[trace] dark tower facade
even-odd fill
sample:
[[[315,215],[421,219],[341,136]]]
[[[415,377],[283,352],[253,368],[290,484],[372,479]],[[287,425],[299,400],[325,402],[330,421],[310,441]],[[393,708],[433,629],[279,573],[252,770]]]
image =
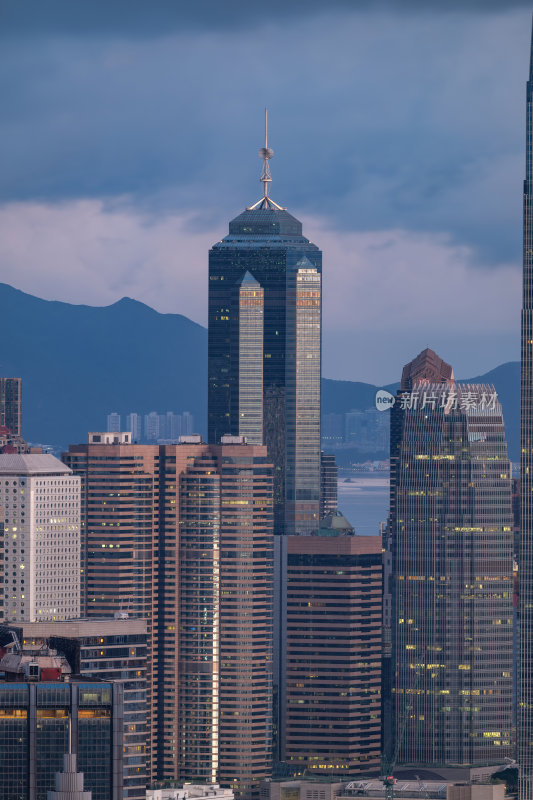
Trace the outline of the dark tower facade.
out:
[[[533,486],[533,139],[533,39],[532,35],[529,78],[527,85],[526,116],[526,174],[523,199],[523,301],[521,323],[521,469],[520,473],[521,507],[519,564],[520,584],[520,656],[517,729],[518,759],[520,766],[520,800],[527,800],[533,796],[533,500],[532,496]]]
[[[229,223],[229,235],[212,247],[209,256],[208,437],[215,444],[226,434],[253,436],[253,444],[265,444],[274,466],[274,516],[276,533],[303,533],[317,527],[319,517],[320,483],[321,282],[322,253],[302,235],[302,224],[267,195],[271,179],[268,163],[274,153],[266,146],[259,151],[264,163],[262,178],[264,197]],[[262,425],[262,440],[258,441],[258,423]],[[257,338],[262,327],[262,344]],[[257,358],[262,359],[262,368],[258,368]]]
[[[504,758],[512,756],[513,592],[513,527],[510,468],[501,409],[492,385],[456,385],[451,368],[427,349],[404,369],[402,384],[391,417],[391,499],[390,534],[392,565],[392,683],[394,714],[393,735],[399,764],[469,767],[503,763]]]
[[[21,436],[21,379],[0,377],[0,427],[7,427],[12,434]]]

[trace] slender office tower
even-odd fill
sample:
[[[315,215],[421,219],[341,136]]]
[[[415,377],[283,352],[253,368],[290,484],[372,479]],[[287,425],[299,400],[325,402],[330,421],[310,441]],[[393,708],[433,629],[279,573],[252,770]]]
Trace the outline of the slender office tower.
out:
[[[533,503],[532,499],[533,485],[533,282],[533,78],[533,39],[532,35],[529,78],[527,85],[526,124],[526,176],[524,184],[523,209],[523,302],[521,326],[521,509],[519,566],[520,582],[520,655],[517,728],[518,760],[520,767],[519,800],[529,800],[533,795]]]
[[[238,357],[238,378],[239,392],[234,396],[238,403],[237,413],[238,417],[238,434],[245,436],[249,444],[261,444],[263,440],[263,378],[264,290],[250,273],[246,272],[239,286],[238,311],[238,325],[237,329],[238,339],[236,353]]]
[[[452,369],[427,349],[403,370],[401,389],[391,418],[391,484],[392,612],[394,747],[399,764],[440,767],[475,767],[501,764],[512,755],[513,591],[513,528],[510,469],[501,408],[493,386],[455,384]]]
[[[269,164],[274,152],[268,147],[265,127],[265,146],[258,151],[263,161],[263,197],[230,222],[228,235],[211,249],[209,257],[209,293],[208,436],[211,443],[218,443],[224,434],[245,435],[255,444],[265,444],[274,466],[274,520],[276,534],[306,533],[317,527],[319,515],[320,481],[321,279],[321,251],[303,236],[301,223],[268,196],[271,179]],[[261,323],[263,327],[262,352],[258,337]]]
[[[0,377],[0,426],[7,427],[12,434],[21,436],[21,378],[12,378]]]

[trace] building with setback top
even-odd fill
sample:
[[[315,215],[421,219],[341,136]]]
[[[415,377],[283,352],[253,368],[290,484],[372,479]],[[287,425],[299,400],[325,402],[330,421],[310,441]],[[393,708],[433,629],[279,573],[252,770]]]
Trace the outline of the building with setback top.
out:
[[[501,763],[512,754],[513,584],[513,528],[510,467],[501,408],[493,386],[455,384],[452,368],[427,349],[403,369],[401,388],[391,413],[391,501],[389,538],[391,550],[391,599],[393,723],[389,753],[397,747],[399,764],[469,767]]]

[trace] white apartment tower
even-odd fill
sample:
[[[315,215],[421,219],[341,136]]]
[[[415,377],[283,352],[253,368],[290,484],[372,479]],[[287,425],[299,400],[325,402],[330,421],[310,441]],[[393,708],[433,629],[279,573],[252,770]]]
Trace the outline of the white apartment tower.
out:
[[[3,510],[3,567],[4,597],[3,620],[14,622],[28,622],[65,620],[80,617],[80,479],[64,464],[52,455],[44,454],[21,455],[17,454],[0,454],[0,506]]]

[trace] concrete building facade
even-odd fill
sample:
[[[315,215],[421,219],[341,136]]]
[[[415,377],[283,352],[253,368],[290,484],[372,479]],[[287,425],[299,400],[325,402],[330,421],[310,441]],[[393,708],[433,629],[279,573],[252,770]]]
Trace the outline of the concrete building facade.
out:
[[[252,797],[270,768],[272,731],[272,469],[264,446],[246,445],[241,437],[228,437],[219,445],[205,445],[198,436],[183,437],[180,445],[132,445],[129,440],[106,444],[90,435],[90,444],[71,446],[64,459],[82,479],[83,541],[85,612],[89,618],[124,611],[147,620],[148,644],[148,676],[149,773],[153,779],[217,781],[232,788],[238,797]]]
[[[3,554],[4,576],[4,619],[14,622],[29,621],[62,620],[78,617],[80,612],[80,481],[67,466],[53,456],[46,454],[34,455],[0,454],[0,504],[4,510]]]
[[[335,515],[326,518],[321,529],[313,536],[289,536],[287,545],[286,632],[286,689],[283,739],[284,758],[299,775],[305,770],[327,775],[378,774],[381,754],[381,616],[382,560],[380,537],[357,536],[343,516]]]

